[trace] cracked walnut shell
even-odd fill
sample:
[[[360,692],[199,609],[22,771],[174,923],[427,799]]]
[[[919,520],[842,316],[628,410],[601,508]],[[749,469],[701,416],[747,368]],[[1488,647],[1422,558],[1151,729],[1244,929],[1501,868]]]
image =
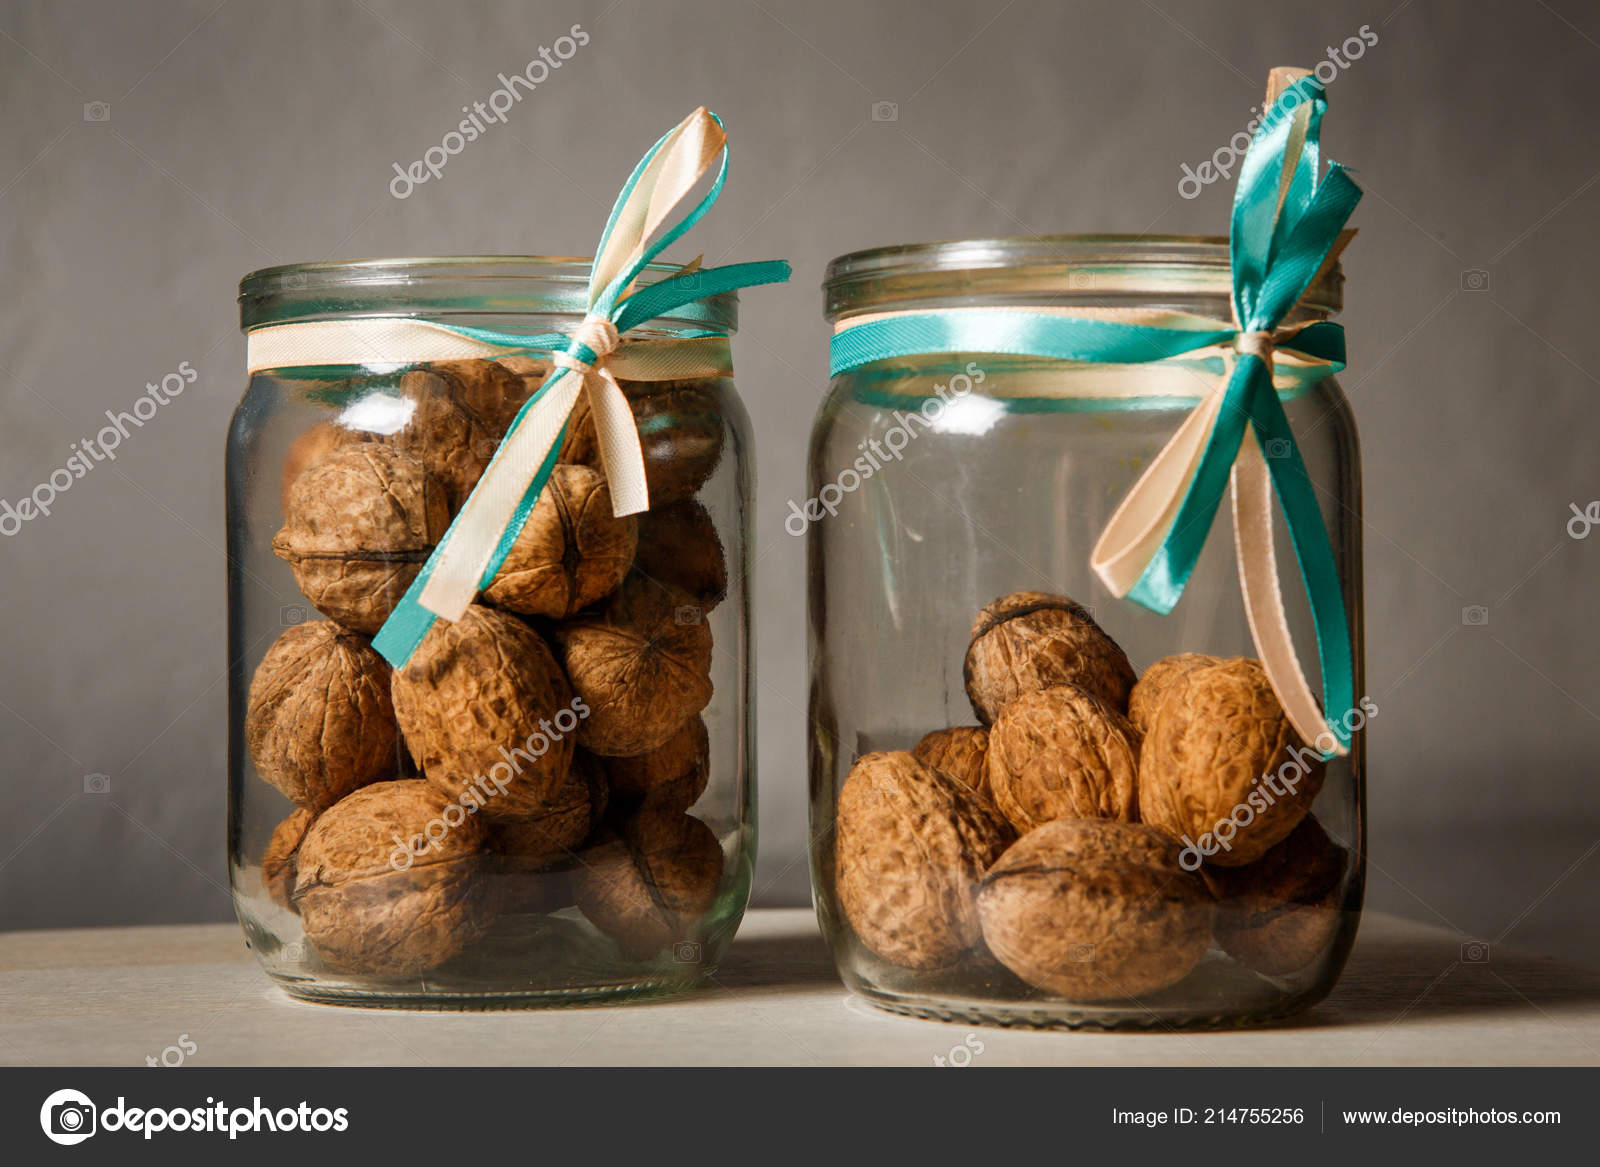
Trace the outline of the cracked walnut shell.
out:
[[[956,964],[980,939],[975,891],[984,871],[1015,837],[1011,828],[987,801],[944,772],[928,768],[907,752],[876,752],[858,758],[840,791],[836,816],[835,871],[837,898],[854,931],[866,947],[890,963],[913,969],[937,969]]]
[[[984,940],[992,953],[1008,968],[1030,984],[1078,1001],[1099,1001],[1147,994],[1181,981],[1205,956],[1215,911],[1204,881],[1180,868],[1178,843],[1144,825],[1093,819],[1061,819],[1026,834],[995,863],[984,878],[977,902]]]
[[[312,811],[321,811],[359,787],[394,775],[398,768],[398,730],[390,693],[390,667],[363,638],[330,621],[313,621],[289,627],[268,650],[252,679],[244,728],[245,744],[258,774],[296,804]]]
[[[578,743],[595,754],[618,757],[640,755],[664,745],[690,718],[704,709],[711,699],[712,638],[702,611],[685,592],[635,574],[629,575],[620,588],[598,611],[557,626],[553,632],[570,684],[590,710],[578,731]]]
[[[1301,746],[1258,660],[1234,658],[1190,670],[1172,681],[1155,714],[1140,756],[1139,808],[1141,820],[1196,845],[1210,864],[1238,866],[1254,862],[1287,836],[1303,818],[1321,787],[1325,769],[1319,754]]]
[[[932,731],[924,736],[912,750],[913,756],[924,765],[945,772],[973,791],[986,792],[985,764],[989,745],[989,731],[982,727],[968,727],[964,726]]]
[[[273,540],[273,553],[290,564],[301,591],[319,611],[355,632],[376,633],[415,578],[448,524],[449,515],[444,494],[418,461],[384,444],[363,441],[331,450],[297,476],[288,490],[285,524]]]
[[[1246,966],[1267,975],[1287,975],[1305,968],[1325,952],[1337,932],[1341,917],[1343,882],[1349,863],[1349,853],[1330,838],[1315,818],[1308,814],[1289,836],[1255,862],[1243,867],[1206,866],[1201,872],[1219,901],[1214,936],[1219,947]]]
[[[524,614],[566,618],[615,590],[632,565],[637,539],[637,522],[632,516],[614,517],[610,489],[603,475],[583,465],[556,465],[484,597],[490,603]]]
[[[690,937],[715,902],[723,871],[724,855],[716,835],[703,821],[667,807],[647,807],[615,829],[606,831],[582,856],[576,878],[578,905],[585,916],[631,959],[645,960]]]
[[[1076,684],[1120,712],[1124,711],[1136,676],[1123,651],[1100,627],[1086,609],[1065,596],[1025,591],[999,598],[983,608],[972,627],[964,668],[967,693],[980,721],[991,725],[1004,705],[1029,692],[1061,684]]]
[[[559,801],[568,777],[574,743],[572,735],[582,712],[551,652],[539,635],[512,615],[474,604],[455,623],[437,620],[408,663],[394,672],[393,693],[396,715],[407,747],[428,781],[449,797],[480,800],[485,816],[498,820],[540,817]]]
[[[480,936],[489,922],[489,909],[476,881],[483,824],[427,782],[415,779],[380,783],[359,790],[322,814],[307,834],[298,854],[295,894],[306,938],[331,970],[389,977],[407,977],[439,966]],[[436,821],[448,825],[441,834],[428,829]]]
[[[987,789],[995,804],[1020,832],[1063,818],[1099,818],[1131,821],[1136,817],[1139,735],[1121,714],[1088,692],[1073,685],[1060,685],[1029,693],[1004,706],[990,730],[986,767]]]

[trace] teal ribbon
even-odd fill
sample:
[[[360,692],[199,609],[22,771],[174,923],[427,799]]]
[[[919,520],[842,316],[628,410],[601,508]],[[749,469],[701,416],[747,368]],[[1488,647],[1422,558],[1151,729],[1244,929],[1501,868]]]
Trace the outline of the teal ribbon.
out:
[[[1233,307],[1239,325],[1214,328],[1166,328],[1018,310],[944,309],[908,312],[841,328],[832,338],[830,369],[834,377],[873,362],[930,354],[998,353],[1087,363],[1138,364],[1165,360],[1218,345],[1234,345],[1247,333],[1272,333],[1289,314],[1332,253],[1362,193],[1343,168],[1334,162],[1319,182],[1320,121],[1326,108],[1325,91],[1312,75],[1287,88],[1262,119],[1242,165],[1233,203],[1230,238]],[[1162,615],[1177,605],[1203,548],[1248,426],[1273,457],[1268,459],[1274,491],[1283,509],[1315,624],[1321,666],[1324,713],[1353,708],[1353,662],[1348,618],[1330,541],[1306,469],[1266,362],[1252,352],[1241,352],[1228,377],[1220,411],[1173,523],[1127,597]],[[1345,367],[1344,329],[1332,322],[1316,322],[1279,341],[1277,346],[1327,364],[1331,373]],[[1323,718],[1342,746],[1350,741],[1341,719]]]
[[[792,271],[785,261],[770,261],[727,265],[684,272],[629,292],[630,285],[659,255],[703,217],[720,196],[728,171],[730,151],[724,142],[719,169],[706,194],[603,287],[596,288],[591,276],[589,315],[606,317],[621,335],[681,307],[732,290],[787,281]],[[437,617],[421,605],[420,597],[452,532],[448,530],[373,641],[373,647],[395,667],[403,667],[430,630]],[[486,588],[498,572],[534,506],[557,461],[566,432],[564,427],[524,493],[479,582]],[[588,365],[598,357],[587,345],[557,332],[534,336],[447,325],[459,334],[522,352],[563,352]],[[596,257],[605,254],[620,214],[648,166],[676,131],[668,131],[645,153],[620,191],[596,249]],[[516,414],[507,432],[512,432],[569,370],[558,366]],[[692,330],[692,336],[727,336],[723,330]],[[502,454],[497,449],[485,477]]]

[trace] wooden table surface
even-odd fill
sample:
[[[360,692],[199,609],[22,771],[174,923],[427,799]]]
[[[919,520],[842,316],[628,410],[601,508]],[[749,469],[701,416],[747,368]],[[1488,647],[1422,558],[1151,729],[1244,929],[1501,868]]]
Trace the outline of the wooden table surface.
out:
[[[1331,998],[1294,1023],[1251,1032],[1120,1034],[974,1029],[889,1015],[849,996],[837,979],[809,909],[752,911],[713,983],[693,995],[665,1002],[543,1011],[480,1013],[411,1013],[296,1003],[269,983],[232,924],[0,933],[0,1064],[144,1066],[149,1056],[196,1065],[929,1065],[974,1031],[983,1048],[973,1065],[1600,1065],[1600,972],[1498,949],[1485,962],[1463,961],[1462,937],[1435,927],[1369,912],[1347,972]]]

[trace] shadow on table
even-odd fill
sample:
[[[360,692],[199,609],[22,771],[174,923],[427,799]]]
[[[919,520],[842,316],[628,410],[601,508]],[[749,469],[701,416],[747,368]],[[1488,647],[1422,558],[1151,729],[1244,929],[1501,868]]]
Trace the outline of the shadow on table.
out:
[[[842,986],[826,945],[819,935],[812,933],[800,935],[740,938],[730,947],[715,976],[716,983],[733,990],[783,992],[799,987],[822,985]]]

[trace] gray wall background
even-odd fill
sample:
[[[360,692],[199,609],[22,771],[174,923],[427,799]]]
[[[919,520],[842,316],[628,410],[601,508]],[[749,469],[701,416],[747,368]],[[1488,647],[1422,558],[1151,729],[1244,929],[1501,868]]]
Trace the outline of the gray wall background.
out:
[[[400,254],[590,251],[616,188],[646,144],[700,102],[724,114],[735,148],[727,196],[674,257],[792,259],[794,283],[747,295],[738,372],[759,436],[761,898],[805,902],[803,553],[782,527],[786,498],[803,495],[803,436],[825,382],[826,339],[817,284],[829,257],[863,246],[990,233],[1225,231],[1231,183],[1179,198],[1179,164],[1198,162],[1248,120],[1270,65],[1314,62],[1366,24],[1380,39],[1332,85],[1326,153],[1358,168],[1361,236],[1346,256],[1351,393],[1365,439],[1369,689],[1383,710],[1370,729],[1373,903],[1494,941],[1600,961],[1592,904],[1600,885],[1600,714],[1593,576],[1600,540],[1569,537],[1567,521],[1599,496],[1600,330],[1593,325],[1600,159],[1591,80],[1600,64],[1600,12],[1591,0],[1472,4],[1435,0],[1292,3],[653,2],[443,3],[397,0],[0,3],[0,499],[23,496],[142,389],[188,360],[200,378],[39,518],[0,543],[1,929],[225,919],[223,433],[244,381],[233,297],[242,273],[274,262]],[[391,163],[415,160],[497,84],[578,22],[592,42],[408,201],[390,197]],[[895,103],[897,120],[873,120],[875,102]]]

